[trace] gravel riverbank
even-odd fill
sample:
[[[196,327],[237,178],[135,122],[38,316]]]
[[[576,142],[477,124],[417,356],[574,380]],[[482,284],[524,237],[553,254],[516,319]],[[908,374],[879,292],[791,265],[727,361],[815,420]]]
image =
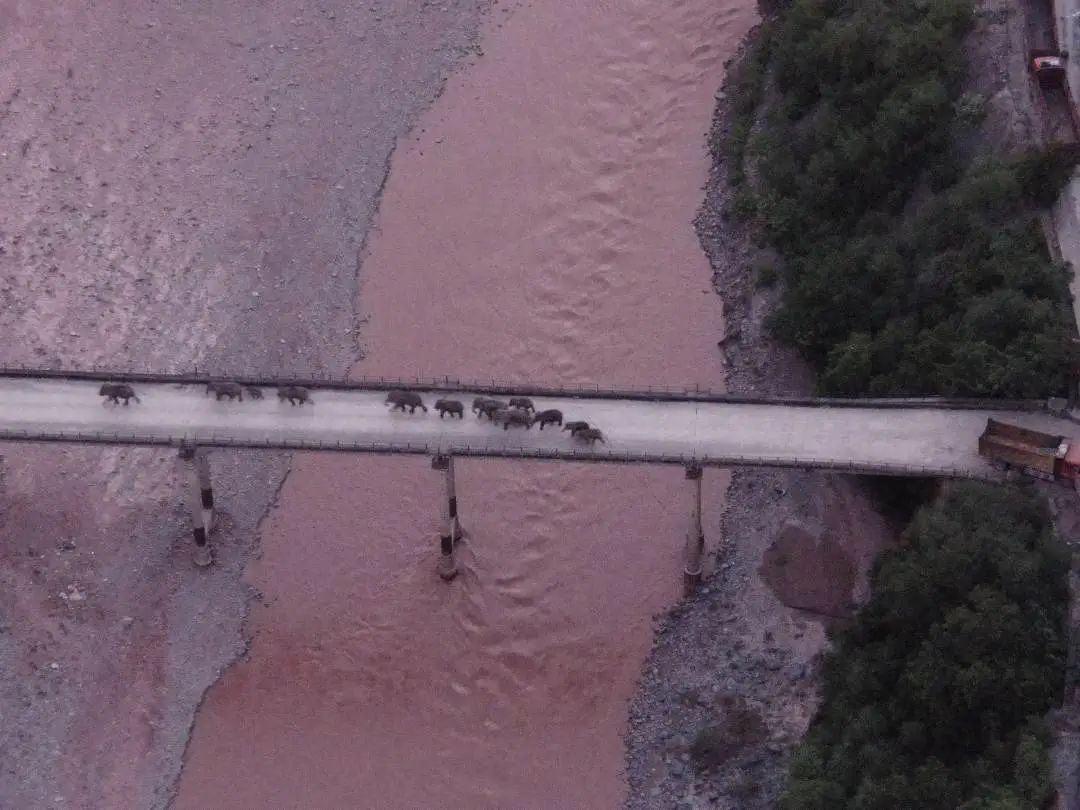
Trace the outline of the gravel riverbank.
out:
[[[259,374],[345,372],[357,358],[357,268],[395,148],[456,67],[470,56],[488,0],[444,0],[440,3],[240,2],[210,9],[164,4],[97,4],[60,0],[55,3],[6,3],[0,42],[0,170],[7,192],[0,207],[0,363],[182,370],[194,366]],[[165,451],[6,445],[0,465],[0,668],[8,675],[0,685],[0,807],[155,808],[168,804],[204,690],[247,648],[242,625],[255,592],[241,578],[257,546],[258,527],[290,465],[287,454],[213,453],[211,461],[219,507],[215,567],[197,570],[190,562],[190,535],[173,454]]]

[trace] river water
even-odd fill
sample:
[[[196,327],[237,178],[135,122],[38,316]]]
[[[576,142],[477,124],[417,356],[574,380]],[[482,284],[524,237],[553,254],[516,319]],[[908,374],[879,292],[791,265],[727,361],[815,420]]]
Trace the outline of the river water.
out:
[[[614,807],[625,795],[622,737],[629,699],[651,640],[651,619],[678,599],[686,515],[683,473],[677,469],[468,460],[458,463],[458,496],[468,539],[459,555],[464,573],[448,586],[436,577],[441,480],[424,458],[297,456],[275,507],[262,525],[262,554],[247,576],[262,596],[250,616],[251,652],[211,689],[198,717],[175,807],[302,807]],[[748,0],[611,0],[591,3],[539,0],[531,4],[494,5],[477,62],[450,80],[446,91],[396,153],[360,281],[367,358],[356,365],[356,374],[437,375],[545,383],[694,384],[722,387],[720,300],[710,292],[710,272],[691,225],[708,168],[704,137],[726,60],[756,17]],[[716,527],[727,478],[711,472],[705,480],[705,526]]]

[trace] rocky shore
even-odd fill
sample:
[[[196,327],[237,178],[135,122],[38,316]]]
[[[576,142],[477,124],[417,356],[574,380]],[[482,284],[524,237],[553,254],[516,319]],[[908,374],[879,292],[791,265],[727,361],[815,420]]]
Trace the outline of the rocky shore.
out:
[[[849,614],[866,595],[867,572],[876,554],[890,542],[896,531],[876,510],[864,484],[854,478],[793,470],[743,469],[733,473],[719,533],[721,544],[701,588],[658,622],[654,647],[644,667],[638,695],[632,706],[627,737],[628,808],[715,807],[748,809],[773,807],[784,786],[788,757],[807,727],[817,704],[818,663],[826,642],[826,623]],[[713,287],[724,303],[725,333],[717,345],[727,361],[726,388],[734,394],[803,396],[812,392],[812,374],[792,351],[769,339],[764,323],[778,296],[778,288],[757,286],[754,268],[769,259],[751,241],[744,225],[723,215],[731,196],[724,159],[717,159],[710,169],[704,201],[695,224],[713,271]],[[728,126],[728,111],[721,93],[713,125],[714,134]]]

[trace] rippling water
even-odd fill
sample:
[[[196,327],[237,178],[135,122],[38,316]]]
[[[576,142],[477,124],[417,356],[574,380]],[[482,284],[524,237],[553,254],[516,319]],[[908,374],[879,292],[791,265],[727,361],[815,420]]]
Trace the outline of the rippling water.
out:
[[[469,460],[458,464],[459,501],[469,537],[460,554],[464,574],[447,586],[435,576],[441,480],[425,459],[298,456],[277,506],[264,524],[263,555],[248,575],[265,599],[252,613],[252,651],[210,693],[197,722],[177,806],[360,807],[611,807],[621,801],[625,710],[651,639],[651,618],[678,599],[686,493],[679,469]],[[704,138],[725,61],[754,20],[753,3],[705,0],[578,2],[550,0],[529,5],[495,5],[480,60],[457,77],[396,155],[360,284],[368,358],[355,369],[364,374],[435,374],[539,382],[722,385],[720,304],[691,224],[708,168]],[[716,526],[726,477],[706,477],[706,526]]]

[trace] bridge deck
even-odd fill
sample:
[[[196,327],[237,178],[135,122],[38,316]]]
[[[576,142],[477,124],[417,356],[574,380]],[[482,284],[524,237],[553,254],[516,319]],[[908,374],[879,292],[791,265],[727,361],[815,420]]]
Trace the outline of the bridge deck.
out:
[[[584,419],[602,429],[608,442],[590,449],[556,429],[504,430],[467,412],[472,395],[454,391],[445,395],[466,402],[466,419],[441,419],[434,413],[391,413],[384,404],[385,392],[365,390],[315,390],[313,406],[293,407],[277,400],[274,389],[264,389],[264,400],[232,403],[205,396],[201,384],[139,383],[135,387],[143,402],[129,407],[103,405],[95,381],[0,378],[0,440],[94,442],[110,444],[174,445],[186,441],[207,446],[299,448],[361,452],[455,453],[461,455],[556,458],[614,462],[637,461],[684,463],[694,458],[705,465],[750,465],[807,466],[902,475],[924,474],[993,478],[997,473],[977,454],[977,441],[988,416],[1070,436],[1078,426],[1040,412],[965,409],[841,407],[687,401],[645,401],[574,397],[533,397],[538,409],[559,408],[567,419]],[[440,392],[423,392],[429,408]]]

